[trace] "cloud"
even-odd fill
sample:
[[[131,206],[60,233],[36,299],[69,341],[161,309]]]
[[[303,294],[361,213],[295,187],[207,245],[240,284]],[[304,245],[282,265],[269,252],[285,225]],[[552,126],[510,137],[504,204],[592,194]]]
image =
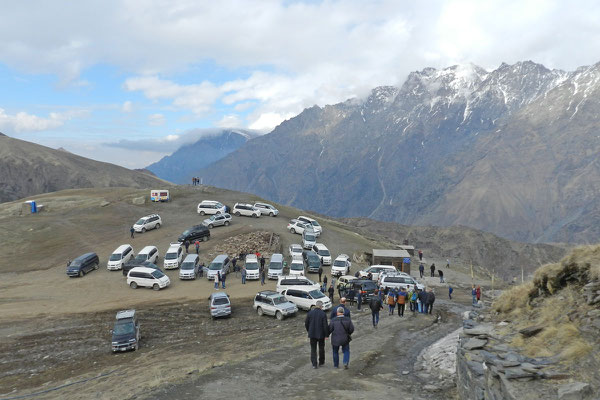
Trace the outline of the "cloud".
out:
[[[122,112],[127,113],[131,113],[133,110],[133,105],[131,101],[125,101],[122,106],[121,109]]]
[[[229,128],[233,128],[242,126],[243,124],[240,118],[236,115],[226,115],[221,119],[214,124],[218,127]]]
[[[149,115],[148,120],[149,120],[149,124],[153,126],[160,126],[165,124],[166,123],[166,119],[164,115],[159,113],[155,113],[157,114],[153,114]]]
[[[87,115],[87,110],[73,110],[61,113],[57,112],[50,112],[47,118],[41,117],[24,112],[19,112],[13,115],[7,114],[5,110],[0,107],[0,129],[13,133],[24,133],[51,130],[62,126],[69,120],[76,117],[81,117]]]

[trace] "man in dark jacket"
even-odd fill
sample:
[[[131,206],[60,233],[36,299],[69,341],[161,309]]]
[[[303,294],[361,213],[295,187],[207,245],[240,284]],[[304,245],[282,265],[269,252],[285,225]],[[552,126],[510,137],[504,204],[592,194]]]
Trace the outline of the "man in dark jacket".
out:
[[[350,318],[344,315],[345,311],[345,307],[339,307],[335,309],[336,313],[336,317],[331,319],[329,326],[329,333],[331,336],[331,341],[333,353],[333,362],[335,368],[339,368],[339,347],[342,346],[344,368],[348,369],[350,354],[350,345],[351,335],[354,331],[354,327]]]
[[[308,337],[310,338],[311,354],[311,360],[312,364],[315,369],[324,364],[325,360],[324,339],[329,336],[329,329],[327,321],[327,317],[325,313],[322,309],[323,304],[322,301],[317,301],[315,307],[310,311],[308,313],[305,320],[305,327],[308,333]],[[317,344],[319,349],[319,362],[317,366]]]
[[[420,264],[419,267],[420,278],[423,278],[424,276],[424,265],[422,264]]]
[[[335,291],[333,285],[334,284],[330,285],[328,291],[329,297],[331,301],[332,305],[334,301],[334,295]]]
[[[323,270],[322,266],[320,266],[318,271],[319,281],[320,283],[322,280],[322,276]]]
[[[432,289],[429,289],[427,293],[426,300],[426,313],[432,314],[433,305],[435,301],[435,294],[434,294]]]
[[[418,299],[420,304],[419,311],[421,313],[427,313],[426,307],[426,303],[427,295],[424,289],[422,290],[420,290],[418,294]]]
[[[431,267],[430,265],[430,270],[431,274],[430,275],[431,277],[435,277],[435,269],[436,271],[435,263],[432,263]]]
[[[379,296],[378,290],[375,290],[375,291],[369,303],[369,306],[371,310],[373,326],[376,328],[378,324],[379,320],[379,313],[383,308],[382,302]]]
[[[333,307],[331,312],[330,315],[330,320],[332,320],[337,316],[337,312],[339,308],[343,308],[345,317],[351,318],[351,314],[349,309],[346,306],[346,298],[341,296],[340,300],[340,304],[337,306]]]

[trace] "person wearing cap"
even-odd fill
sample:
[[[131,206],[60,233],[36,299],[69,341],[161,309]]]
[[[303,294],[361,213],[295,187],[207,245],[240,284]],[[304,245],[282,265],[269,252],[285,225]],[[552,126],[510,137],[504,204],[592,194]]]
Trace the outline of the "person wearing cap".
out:
[[[308,312],[305,321],[305,327],[310,340],[311,352],[311,362],[314,369],[325,364],[325,338],[329,336],[329,328],[327,320],[327,316],[323,310],[322,311],[323,302],[319,300],[316,303],[314,308]],[[317,346],[318,344],[319,353],[318,366],[317,363]]]
[[[334,368],[339,368],[339,348],[342,347],[344,369],[348,369],[350,358],[350,347],[351,335],[354,331],[354,327],[350,318],[344,315],[345,309],[341,306],[336,309],[336,317],[331,319],[329,326],[329,333],[331,336],[331,343],[332,347]]]

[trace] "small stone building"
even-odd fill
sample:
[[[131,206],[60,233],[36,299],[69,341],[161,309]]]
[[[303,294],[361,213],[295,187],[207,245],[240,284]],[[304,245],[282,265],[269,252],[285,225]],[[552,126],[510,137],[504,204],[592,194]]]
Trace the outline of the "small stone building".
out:
[[[392,265],[396,267],[399,271],[405,272],[410,274],[411,256],[407,250],[401,249],[394,250],[380,249],[373,249],[372,258],[372,265]]]

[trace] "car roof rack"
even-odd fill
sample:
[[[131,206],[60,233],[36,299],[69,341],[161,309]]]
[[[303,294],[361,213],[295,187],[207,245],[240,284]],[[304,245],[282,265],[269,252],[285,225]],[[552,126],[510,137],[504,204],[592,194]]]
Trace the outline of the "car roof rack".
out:
[[[135,316],[135,309],[129,309],[131,310],[126,310],[118,311],[116,315],[116,320],[131,318],[133,319]]]

